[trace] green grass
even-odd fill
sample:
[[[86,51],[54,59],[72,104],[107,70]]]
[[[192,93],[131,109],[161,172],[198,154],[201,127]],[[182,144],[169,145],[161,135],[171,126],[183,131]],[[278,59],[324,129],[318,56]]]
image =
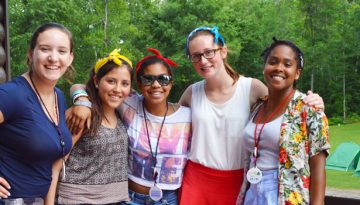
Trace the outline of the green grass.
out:
[[[360,123],[356,123],[352,124],[349,124],[337,126],[330,126],[330,142],[331,146],[330,153],[334,152],[338,145],[339,145],[343,142],[349,141],[354,142],[360,145]],[[326,170],[327,178],[327,187],[337,188],[342,189],[360,189],[360,177],[353,176],[353,171],[346,172],[344,171]]]

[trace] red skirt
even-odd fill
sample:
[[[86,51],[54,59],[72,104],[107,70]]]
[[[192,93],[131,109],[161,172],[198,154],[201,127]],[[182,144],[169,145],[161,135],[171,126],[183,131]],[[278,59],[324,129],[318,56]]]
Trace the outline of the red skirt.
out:
[[[237,170],[217,170],[209,168],[194,162],[188,160],[186,167],[184,171],[184,176],[181,188],[179,192],[179,204],[182,205],[235,205],[237,197],[239,193],[243,178],[243,169]]]

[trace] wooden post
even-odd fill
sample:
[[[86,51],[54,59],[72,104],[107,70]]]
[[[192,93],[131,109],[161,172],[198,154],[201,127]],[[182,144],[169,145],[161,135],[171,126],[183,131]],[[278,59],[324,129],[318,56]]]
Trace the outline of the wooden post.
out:
[[[11,79],[10,70],[10,60],[9,49],[10,51],[9,44],[8,21],[8,1],[1,1],[0,4],[0,83],[3,83]]]

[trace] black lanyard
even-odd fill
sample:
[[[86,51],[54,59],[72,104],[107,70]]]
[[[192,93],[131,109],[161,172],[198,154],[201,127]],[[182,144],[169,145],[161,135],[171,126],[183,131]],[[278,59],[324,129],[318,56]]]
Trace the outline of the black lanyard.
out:
[[[63,157],[65,157],[65,142],[62,135],[60,128],[60,120],[59,113],[57,105],[58,104],[57,95],[54,89],[55,101],[55,106],[56,116],[58,123],[58,125],[56,125],[56,124],[45,104],[42,98],[35,85],[31,76],[32,73],[30,71],[29,76],[29,77],[36,94],[40,100],[41,103],[45,109],[53,125],[57,131],[60,143],[62,154]]]
[[[153,175],[155,183],[156,183],[157,176],[158,174],[155,170],[157,162],[157,158],[159,143],[163,126],[165,121],[168,110],[168,103],[166,103],[166,111],[163,118],[159,132],[156,146],[155,151],[155,153],[153,153],[151,145],[150,137],[149,135],[147,123],[147,118],[145,110],[144,102],[144,100],[142,104],[143,110],[144,118],[146,129],[148,142],[149,144],[150,152],[152,156],[154,159],[154,173]]]

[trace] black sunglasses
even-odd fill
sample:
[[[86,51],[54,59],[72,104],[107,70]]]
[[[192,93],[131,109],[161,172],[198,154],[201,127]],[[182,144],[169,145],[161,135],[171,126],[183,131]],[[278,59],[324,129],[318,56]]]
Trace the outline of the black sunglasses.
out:
[[[144,75],[140,76],[140,81],[142,85],[147,86],[151,86],[155,81],[155,80],[162,86],[166,86],[172,81],[172,77],[171,75],[167,75],[164,74],[160,75],[156,75],[158,76],[152,75]]]

